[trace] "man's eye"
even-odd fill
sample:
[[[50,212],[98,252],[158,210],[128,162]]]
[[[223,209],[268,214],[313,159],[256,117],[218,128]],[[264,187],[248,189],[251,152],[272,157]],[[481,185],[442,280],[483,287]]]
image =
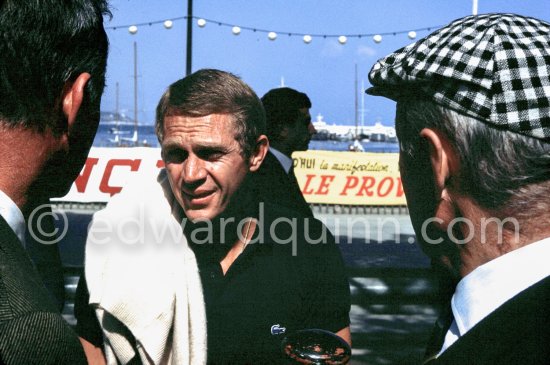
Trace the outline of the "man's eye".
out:
[[[187,158],[187,154],[185,151],[181,150],[170,150],[163,153],[163,158],[165,161],[165,163],[181,163]]]
[[[197,153],[198,157],[204,160],[209,161],[214,161],[220,158],[224,155],[224,152],[220,150],[212,149],[204,149],[206,150],[202,150]]]

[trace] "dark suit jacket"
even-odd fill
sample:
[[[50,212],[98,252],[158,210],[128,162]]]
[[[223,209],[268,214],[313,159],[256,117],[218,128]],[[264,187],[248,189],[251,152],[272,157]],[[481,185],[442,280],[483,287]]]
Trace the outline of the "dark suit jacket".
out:
[[[313,213],[298,187],[290,178],[276,157],[270,152],[268,152],[259,170],[253,175],[253,179],[260,201],[279,205],[298,212],[307,217],[313,217]]]
[[[59,311],[63,309],[65,297],[63,269],[59,251],[59,247],[57,243],[50,243],[57,236],[49,236],[41,234],[40,229],[45,229],[46,233],[54,232],[55,226],[52,215],[46,215],[52,211],[49,204],[49,200],[45,200],[43,204],[45,205],[40,211],[41,216],[40,227],[38,225],[38,220],[34,219],[29,223],[34,225],[26,230],[25,243],[26,250],[42,280],[55,302]],[[41,240],[48,243],[44,244]]]
[[[437,359],[427,363],[431,365],[455,364],[482,365],[496,364],[501,365],[546,365],[550,364],[550,277],[547,277],[519,294],[504,304],[475,326],[445,351]]]
[[[50,364],[87,364],[86,359],[81,345],[76,335],[58,312],[56,307],[37,272],[17,237],[4,219],[0,217],[0,363],[9,365]]]

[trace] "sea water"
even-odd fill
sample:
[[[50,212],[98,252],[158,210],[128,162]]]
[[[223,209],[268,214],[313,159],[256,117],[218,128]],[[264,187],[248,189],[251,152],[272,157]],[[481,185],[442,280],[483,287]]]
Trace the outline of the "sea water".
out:
[[[116,138],[117,134],[113,133],[113,124],[100,124],[98,131],[93,144],[96,147],[132,147],[137,146],[160,147],[155,131],[154,126],[150,125],[146,125],[138,126],[138,142],[134,143],[131,139],[134,132],[134,126],[130,125],[126,125],[118,126],[118,141]],[[338,141],[328,140],[324,141],[312,140],[309,145],[309,150],[349,151],[349,147],[352,142],[346,141]],[[398,143],[384,142],[373,142],[367,141],[361,143],[365,152],[383,152],[390,153],[399,151]]]

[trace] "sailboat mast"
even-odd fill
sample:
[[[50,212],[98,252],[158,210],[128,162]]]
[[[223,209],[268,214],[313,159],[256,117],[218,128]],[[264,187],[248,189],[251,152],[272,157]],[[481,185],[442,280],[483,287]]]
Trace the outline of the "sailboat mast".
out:
[[[137,43],[135,40],[133,46],[134,50],[134,133],[137,137],[138,125],[138,106],[137,95],[138,91],[137,78]]]
[[[357,64],[355,64],[355,94],[354,102],[355,104],[355,137],[358,137],[358,85]]]
[[[115,116],[117,123],[116,123],[118,127],[118,120],[120,119],[119,108],[119,84],[120,83],[116,82],[116,92],[115,109]]]
[[[361,97],[361,127],[364,127],[365,108],[365,91],[364,80],[362,80],[361,83],[361,87],[360,91]]]

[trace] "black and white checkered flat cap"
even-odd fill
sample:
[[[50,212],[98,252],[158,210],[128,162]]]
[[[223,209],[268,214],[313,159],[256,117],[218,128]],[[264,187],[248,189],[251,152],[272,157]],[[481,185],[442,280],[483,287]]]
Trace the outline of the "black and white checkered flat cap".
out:
[[[537,19],[511,14],[487,14],[462,18],[418,41],[393,53],[377,62],[368,75],[373,87],[367,90],[368,94],[385,96],[395,100],[404,95],[423,93],[442,106],[501,128],[545,140],[550,142],[550,24]]]

